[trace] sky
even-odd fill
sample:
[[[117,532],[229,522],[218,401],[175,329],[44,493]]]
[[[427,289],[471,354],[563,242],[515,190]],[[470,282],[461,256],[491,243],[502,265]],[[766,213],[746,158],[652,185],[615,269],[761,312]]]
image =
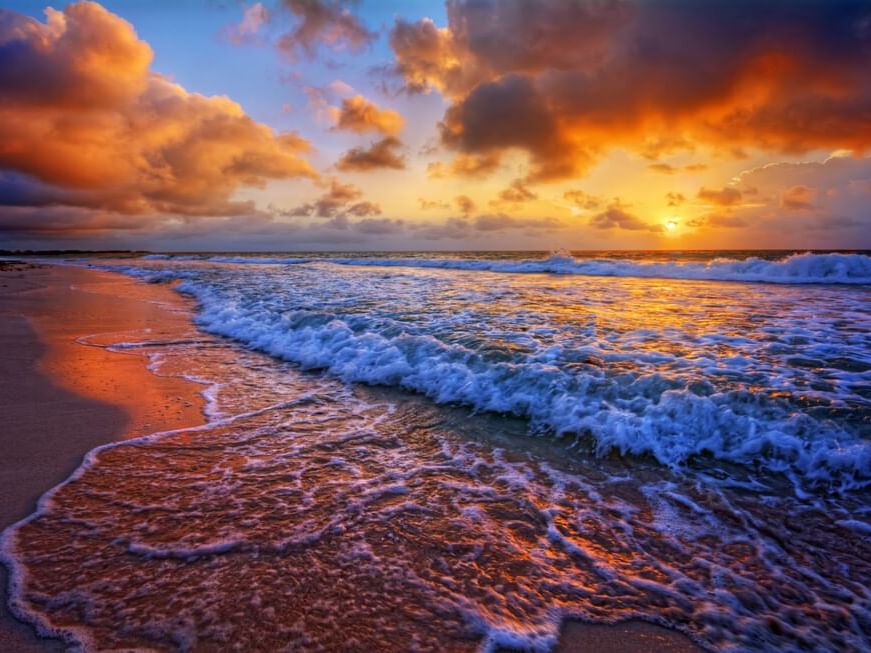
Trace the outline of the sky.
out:
[[[145,249],[157,251],[695,249],[811,249],[871,247],[871,0],[359,0],[132,0],[60,4],[7,0],[0,6],[0,249]]]

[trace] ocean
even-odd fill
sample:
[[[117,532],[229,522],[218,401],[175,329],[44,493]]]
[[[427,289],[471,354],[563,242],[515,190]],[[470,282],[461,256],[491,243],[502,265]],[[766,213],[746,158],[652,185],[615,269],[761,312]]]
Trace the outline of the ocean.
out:
[[[680,630],[708,649],[723,651],[858,651],[871,649],[871,260],[867,252],[721,252],[166,254],[75,261],[163,284],[196,299],[196,333],[171,341],[146,333],[101,344],[146,353],[154,373],[184,376],[204,385],[209,424],[100,447],[65,485],[44,499],[36,516],[6,535],[4,554],[16,568],[15,608],[49,631],[88,646],[199,650],[549,650],[566,618],[606,624],[636,618]]]

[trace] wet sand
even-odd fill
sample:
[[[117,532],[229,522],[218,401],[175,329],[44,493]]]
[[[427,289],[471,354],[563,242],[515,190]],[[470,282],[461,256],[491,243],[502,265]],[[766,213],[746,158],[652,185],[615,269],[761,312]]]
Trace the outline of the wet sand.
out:
[[[656,625],[638,621],[630,621],[613,625],[600,625],[577,622],[564,623],[555,653],[701,653],[702,649],[682,634]]]
[[[191,336],[190,305],[167,287],[142,284],[118,275],[73,268],[12,266],[0,264],[0,403],[6,423],[0,436],[5,456],[0,464],[0,491],[5,498],[0,509],[0,529],[32,513],[39,495],[65,479],[76,468],[87,451],[109,441],[202,423],[202,402],[197,385],[181,379],[156,376],[146,369],[146,360],[138,354],[112,352],[98,346],[101,334],[114,334],[105,340],[118,341],[117,333],[131,332],[131,339],[142,339],[142,331],[149,328],[157,335]],[[610,627],[573,622],[565,624],[556,650],[564,652],[589,651],[632,653],[655,651],[687,652],[700,650],[683,635],[651,624],[633,621]],[[5,568],[0,610],[0,651],[63,651],[60,643],[38,638],[30,627],[15,620],[7,610]]]
[[[146,360],[138,355],[126,355],[78,343],[77,339],[101,333],[158,329],[164,333],[169,329],[190,330],[186,313],[167,310],[167,305],[184,308],[183,300],[166,287],[147,287],[118,275],[64,267],[37,267],[0,262],[0,414],[4,415],[0,443],[3,453],[0,465],[0,530],[32,513],[40,495],[63,480],[78,466],[86,452],[103,443],[155,431],[203,423],[200,387],[183,379],[158,377],[146,370]],[[30,627],[11,617],[6,604],[7,570],[0,565],[0,650],[22,652],[64,650],[58,642],[37,638]]]

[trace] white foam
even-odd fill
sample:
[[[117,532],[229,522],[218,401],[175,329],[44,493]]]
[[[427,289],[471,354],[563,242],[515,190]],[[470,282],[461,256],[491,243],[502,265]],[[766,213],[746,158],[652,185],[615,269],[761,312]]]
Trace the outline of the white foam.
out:
[[[253,348],[312,369],[324,369],[346,381],[400,387],[422,393],[439,403],[458,403],[482,410],[528,417],[534,426],[560,433],[590,434],[600,455],[616,449],[622,454],[651,455],[666,465],[682,465],[697,455],[710,454],[720,459],[766,467],[811,482],[833,482],[845,488],[871,484],[871,443],[833,421],[824,422],[739,390],[698,394],[654,373],[634,378],[631,395],[620,379],[612,380],[585,371],[570,373],[560,367],[527,359],[496,363],[461,345],[447,344],[431,336],[403,333],[390,337],[371,329],[361,329],[359,317],[355,328],[339,316],[308,311],[275,312],[256,302],[236,303],[198,283],[184,282],[178,289],[195,295],[203,307],[196,320],[205,330],[235,339]]]
[[[542,259],[476,259],[451,257],[435,258],[413,257],[369,257],[301,258],[287,257],[228,256],[199,257],[212,262],[242,264],[303,264],[316,262],[340,265],[358,266],[430,268],[509,273],[541,273],[567,275],[655,278],[795,284],[871,284],[871,257],[861,254],[828,253],[824,254],[805,253],[791,255],[779,260],[771,260],[755,257],[740,259],[719,258],[708,261],[641,261],[633,259],[607,258],[576,258],[562,253]],[[198,257],[182,256],[151,255],[143,258],[150,260],[190,260]]]
[[[752,257],[741,260],[733,259],[717,259],[707,262],[642,262],[624,259],[579,259],[564,255],[555,255],[543,260],[510,261],[500,260],[435,259],[395,259],[363,258],[329,259],[328,262],[350,265],[429,267],[516,273],[544,273],[578,275],[657,278],[785,283],[824,283],[871,284],[871,257],[858,254],[797,254],[775,261]]]
[[[292,625],[307,637],[308,648],[325,648],[337,613],[369,629],[354,646],[386,651],[402,623],[421,634],[420,649],[445,649],[476,634],[484,651],[507,647],[549,651],[567,617],[598,623],[640,618],[684,631],[717,650],[867,649],[868,596],[862,583],[861,544],[831,551],[839,563],[857,565],[843,572],[822,563],[820,533],[814,533],[808,548],[781,550],[777,538],[796,534],[780,523],[797,501],[781,497],[754,518],[717,490],[701,489],[695,481],[640,462],[609,476],[607,464],[586,477],[586,464],[543,464],[521,444],[522,457],[473,438],[476,419],[464,420],[455,433],[441,418],[445,412],[416,400],[410,409],[371,399],[382,395],[356,388],[353,393],[328,378],[302,374],[277,361],[230,346],[194,349],[199,377],[219,376],[228,391],[217,398],[223,414],[234,414],[174,439],[167,433],[105,446],[100,451],[127,448],[123,456],[88,455],[69,494],[51,493],[38,504],[47,525],[63,524],[57,561],[74,570],[77,562],[100,582],[79,582],[75,574],[56,574],[46,602],[38,581],[53,573],[40,563],[51,553],[27,548],[27,536],[4,535],[3,556],[14,572],[12,593],[21,617],[45,624],[44,632],[61,632],[51,621],[58,610],[79,610],[85,627],[67,638],[89,650],[123,648],[111,638],[142,634],[191,648],[217,641],[255,649],[258,634]],[[263,318],[250,293],[242,293],[244,302],[232,305],[238,329]],[[282,587],[287,597],[300,595],[298,588],[315,588],[293,612],[269,589]],[[174,341],[165,354],[187,362],[193,351],[184,341]],[[861,532],[855,513],[842,509],[840,525]],[[472,355],[465,363],[478,373],[484,369]],[[410,624],[394,599],[415,616]],[[729,544],[742,546],[746,553],[725,551]],[[290,320],[282,326],[285,332],[301,327]],[[528,540],[511,534],[521,524]],[[505,423],[485,418],[486,429]],[[95,478],[81,477],[82,469],[96,471]],[[775,621],[782,634],[766,632]],[[304,323],[317,333],[320,321]],[[641,484],[641,495],[625,494]]]

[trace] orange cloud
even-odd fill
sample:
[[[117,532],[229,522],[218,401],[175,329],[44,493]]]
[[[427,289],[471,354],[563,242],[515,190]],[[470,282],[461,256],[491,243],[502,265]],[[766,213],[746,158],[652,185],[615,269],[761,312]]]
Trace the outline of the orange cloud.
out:
[[[674,192],[669,192],[666,194],[667,206],[674,207],[679,206],[685,202],[686,198],[682,193]]]
[[[750,224],[744,218],[728,213],[724,214],[716,213],[712,213],[699,218],[693,219],[687,222],[687,226],[697,228],[702,227],[715,228],[726,228],[730,229],[747,227]]]
[[[343,100],[339,108],[332,108],[332,113],[336,129],[349,131],[361,134],[365,133],[374,132],[389,136],[398,134],[403,128],[404,120],[398,112],[387,109],[382,109],[361,95],[356,95]]]
[[[454,198],[454,201],[459,211],[465,215],[472,213],[476,208],[476,203],[469,197],[465,195],[459,195]]]
[[[497,200],[491,202],[492,205],[513,204],[518,204],[537,199],[537,194],[530,190],[522,179],[514,179],[508,187],[499,193]]]
[[[627,211],[619,202],[615,202],[605,210],[591,217],[589,221],[590,226],[599,229],[610,229],[615,228],[634,231],[640,231],[663,232],[662,225],[648,223]]]
[[[22,175],[21,184],[45,185],[44,203],[88,207],[126,213],[168,213],[188,215],[224,215],[254,211],[253,203],[233,201],[233,193],[242,186],[262,187],[268,180],[317,175],[301,155],[309,149],[308,143],[293,133],[280,134],[248,117],[238,104],[224,97],[208,97],[192,93],[149,70],[153,52],[127,22],[93,2],[77,2],[61,12],[48,8],[45,24],[11,11],[0,17],[0,167]]]
[[[781,196],[781,207],[791,210],[808,210],[813,209],[817,194],[817,189],[801,185],[795,185],[784,190]]]
[[[450,209],[450,203],[440,200],[428,200],[424,198],[418,198],[419,205],[422,210],[441,209]]]
[[[580,190],[569,190],[564,192],[563,197],[573,203],[574,206],[580,209],[589,210],[594,210],[599,208],[602,203],[601,199],[597,197]]]
[[[729,187],[724,187],[718,190],[714,189],[708,189],[703,187],[698,192],[697,197],[707,203],[722,206],[732,206],[740,202],[742,198],[742,193],[737,188]]]
[[[430,163],[427,168],[428,175],[433,178],[443,178],[451,176],[456,176],[477,178],[487,176],[496,170],[500,165],[500,158],[495,155],[473,155],[459,154],[451,163],[436,162]]]
[[[682,172],[687,172],[691,173],[696,172],[700,172],[706,170],[709,166],[700,163],[681,166],[674,166],[667,163],[660,162],[648,165],[648,169],[652,170],[652,171],[670,175]]]
[[[364,172],[377,169],[405,169],[405,159],[396,150],[402,146],[401,142],[393,137],[386,137],[372,144],[368,148],[358,147],[352,148],[343,155],[336,164],[337,169],[348,172]]]
[[[679,0],[667,3],[620,0],[597,2],[546,0],[533,4],[516,0],[458,0],[448,3],[448,25],[440,28],[427,19],[412,23],[398,19],[391,33],[396,69],[409,91],[438,90],[452,102],[440,124],[442,144],[465,155],[501,158],[507,151],[518,150],[529,154],[531,179],[563,178],[583,173],[612,147],[627,147],[650,157],[706,144],[740,153],[745,146],[785,152],[800,152],[820,148],[848,148],[861,151],[871,147],[871,125],[866,118],[871,108],[871,66],[867,66],[869,42],[867,6],[862,3],[804,3],[800,12],[787,0],[736,6],[732,0]],[[671,171],[666,164],[652,164],[661,172]]]

